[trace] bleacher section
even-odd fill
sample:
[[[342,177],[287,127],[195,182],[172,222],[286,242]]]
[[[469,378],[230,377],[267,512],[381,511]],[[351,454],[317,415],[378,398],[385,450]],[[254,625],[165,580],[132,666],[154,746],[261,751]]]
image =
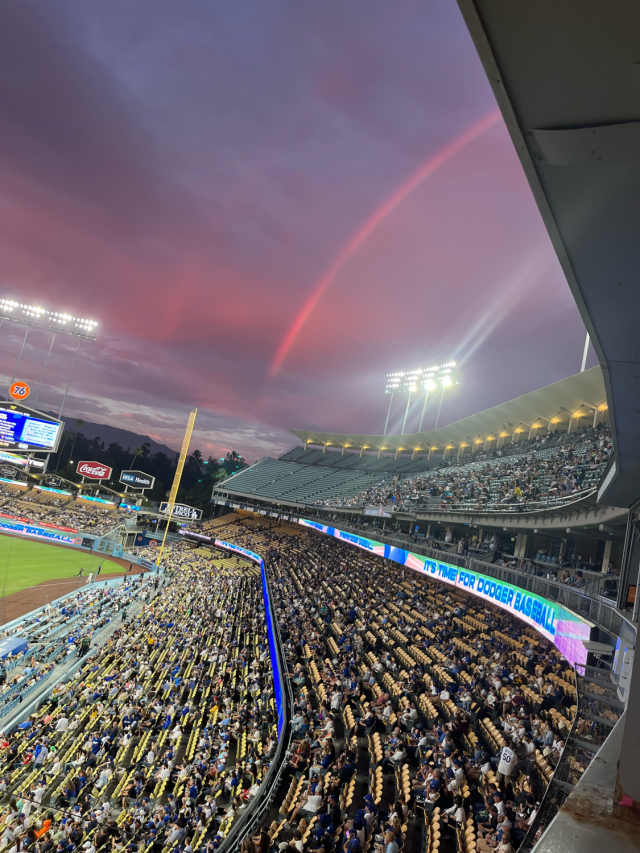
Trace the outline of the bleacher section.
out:
[[[302,464],[353,470],[357,470],[369,473],[400,474],[419,474],[430,470],[442,463],[442,459],[434,460],[429,460],[425,455],[412,460],[405,457],[395,459],[389,455],[378,458],[377,454],[365,454],[361,457],[359,453],[349,452],[343,453],[329,449],[325,452],[315,449],[305,450],[303,446],[295,446],[280,457],[279,461],[296,462]]]
[[[381,459],[327,450],[293,448],[277,460],[267,459],[229,478],[217,488],[221,491],[272,500],[327,507],[360,508],[366,505],[394,505],[399,510],[437,510],[454,509],[459,512],[508,511],[526,509],[537,511],[559,506],[591,495],[600,481],[609,461],[611,450],[610,432],[604,424],[596,428],[584,427],[570,434],[559,434],[522,442],[508,450],[478,454],[456,464],[443,460],[431,460],[432,471],[424,470],[429,460]],[[422,469],[418,475],[414,470],[417,465]]]
[[[267,459],[241,471],[224,481],[222,488],[231,492],[293,502],[310,503],[316,500],[350,498],[369,488],[382,485],[380,477],[355,471],[339,471],[319,465],[305,465],[279,460]]]

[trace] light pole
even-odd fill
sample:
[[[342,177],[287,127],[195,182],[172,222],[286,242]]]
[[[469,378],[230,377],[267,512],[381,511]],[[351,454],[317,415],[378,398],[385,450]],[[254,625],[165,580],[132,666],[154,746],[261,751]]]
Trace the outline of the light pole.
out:
[[[424,384],[426,391],[421,416],[419,428],[418,432],[421,432],[428,399],[430,391],[435,390],[436,386],[435,382],[431,379],[427,379]]]
[[[0,326],[7,320],[25,326],[25,334],[13,377],[11,383],[15,380],[25,345],[29,329],[34,328],[52,331],[53,335],[34,402],[37,403],[55,339],[57,334],[65,334],[79,339],[73,362],[71,373],[60,410],[62,412],[67,396],[77,361],[80,343],[83,340],[96,341],[98,322],[74,316],[64,312],[49,311],[37,305],[21,303],[9,298],[0,298]]]
[[[25,333],[20,351],[16,364],[13,376],[9,385],[9,389],[12,386],[17,375],[18,368],[21,360],[29,329],[28,325],[25,330]]]
[[[448,378],[448,384],[452,384],[451,379],[452,370],[456,367],[456,363],[452,361],[447,363],[408,371],[399,371],[387,374],[385,393],[390,394],[391,398],[383,435],[387,434],[392,402],[394,394],[408,394],[408,398],[404,416],[401,434],[404,434],[412,395],[421,387],[426,388],[426,393],[420,421],[420,429],[421,431],[426,408],[428,393],[437,387],[437,382]]]
[[[406,408],[402,427],[401,434],[404,434],[410,403],[412,393],[416,390],[416,386],[411,386],[409,389],[407,404]]]
[[[580,372],[584,372],[586,368],[590,339],[589,331],[586,334],[585,342],[584,346]]]
[[[41,388],[48,364],[48,363],[56,336],[56,332],[53,332],[52,338],[50,346],[41,377],[38,387],[35,399],[33,405],[35,409]]]
[[[392,404],[394,393],[390,391],[390,400],[387,417],[386,420],[383,435],[386,435],[388,426],[389,420]]]
[[[438,409],[436,421],[434,429],[437,429],[438,427],[439,420],[443,401],[445,388],[452,385],[452,381],[449,375],[445,375],[441,380],[442,388],[439,406]]]

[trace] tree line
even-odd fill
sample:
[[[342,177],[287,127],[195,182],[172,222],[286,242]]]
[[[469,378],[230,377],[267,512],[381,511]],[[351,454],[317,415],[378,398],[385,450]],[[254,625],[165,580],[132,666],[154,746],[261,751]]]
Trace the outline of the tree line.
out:
[[[94,460],[113,469],[112,480],[105,483],[108,487],[123,492],[125,487],[119,483],[120,471],[130,469],[139,470],[155,478],[154,488],[144,492],[145,497],[152,501],[165,501],[173,482],[179,454],[172,457],[163,452],[151,453],[151,444],[145,443],[131,450],[123,448],[119,443],[113,442],[108,445],[99,437],[88,439],[80,430],[84,422],[76,420],[76,430],[65,430],[61,438],[58,452],[51,455],[47,472],[74,482],[81,482],[81,476],[75,472],[79,460]],[[235,451],[229,451],[224,459],[210,457],[205,459],[199,449],[194,449],[186,459],[177,501],[204,509],[210,506],[211,493],[214,485],[247,465],[242,456]]]

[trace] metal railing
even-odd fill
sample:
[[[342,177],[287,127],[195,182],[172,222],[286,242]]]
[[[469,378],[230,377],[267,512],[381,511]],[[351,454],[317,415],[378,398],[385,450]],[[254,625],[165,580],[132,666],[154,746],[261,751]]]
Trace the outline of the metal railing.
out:
[[[286,676],[287,663],[272,595],[268,569],[265,563],[265,571],[268,605],[271,611],[274,628],[276,650],[279,666],[274,668],[274,674],[278,670],[283,697],[283,724],[275,755],[257,794],[250,800],[247,808],[240,817],[234,820],[219,849],[223,853],[240,850],[242,837],[252,833],[255,828],[263,819],[274,800],[281,783],[287,765],[285,759],[291,742],[292,730],[290,723],[293,704],[293,698],[290,681]]]
[[[576,671],[577,708],[571,729],[566,739],[564,749],[542,799],[535,819],[518,849],[518,853],[530,853],[555,818],[558,812],[611,732],[624,711],[624,703],[618,699],[614,675],[608,671],[588,666],[579,666]]]
[[[339,529],[362,536],[373,537],[377,541],[472,571],[510,584],[559,604],[593,622],[614,638],[620,635],[626,622],[627,637],[636,634],[635,626],[616,609],[614,602],[596,594],[591,594],[588,587],[580,589],[558,581],[520,571],[514,568],[492,564],[475,558],[433,548],[413,542],[406,538],[385,536],[375,529],[367,529],[341,523]]]
[[[396,506],[396,512],[430,513],[435,512],[483,514],[524,514],[528,512],[539,513],[546,510],[569,507],[595,495],[599,486],[594,486],[564,497],[557,497],[551,496],[544,500],[518,503],[499,503],[494,501],[482,506],[462,506],[458,504],[448,504],[433,506],[427,503],[422,503],[420,499],[413,501],[409,498],[402,504]],[[366,498],[355,504],[321,504],[314,502],[307,505],[317,508],[332,509],[350,509],[354,511],[361,511],[368,503]]]

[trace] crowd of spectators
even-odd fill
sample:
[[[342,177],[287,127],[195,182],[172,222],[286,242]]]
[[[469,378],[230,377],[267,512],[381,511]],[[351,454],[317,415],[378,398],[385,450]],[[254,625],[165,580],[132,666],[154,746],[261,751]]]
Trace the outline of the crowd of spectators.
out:
[[[227,539],[256,549],[267,557],[292,682],[296,695],[292,726],[296,743],[288,761],[291,781],[277,815],[254,838],[245,840],[244,851],[364,851],[375,848],[388,853],[421,848],[421,829],[426,826],[426,850],[497,851],[511,853],[533,827],[544,792],[562,752],[575,712],[575,683],[570,665],[549,642],[511,616],[458,590],[451,590],[318,534],[301,533],[292,526],[270,527],[266,521],[233,520],[226,525]]]
[[[220,845],[237,812],[256,794],[276,746],[272,677],[259,575],[253,566],[228,560],[223,565],[185,545],[170,547],[164,560],[165,575],[152,575],[135,583],[136,607],[124,608],[110,638],[99,648],[89,650],[75,677],[58,685],[47,703],[0,742],[1,844],[6,853],[62,851],[176,851],[209,850]]]
[[[0,513],[32,524],[68,528],[81,532],[101,536],[105,535],[116,526],[135,515],[135,511],[110,505],[98,508],[81,500],[74,500],[64,496],[52,498],[50,494],[36,490],[26,491],[4,486],[0,490]]]
[[[243,840],[242,853],[397,853],[416,849],[428,853],[512,853],[529,832],[534,833],[545,790],[564,749],[576,712],[576,686],[570,664],[538,633],[495,606],[300,527],[232,514],[204,524],[207,533],[261,553],[266,558],[295,701],[292,716],[293,745],[286,757],[286,777],[261,829]],[[26,618],[20,628],[33,650],[44,648],[51,633],[63,640],[68,654],[85,655],[75,676],[58,684],[49,700],[10,735],[0,738],[1,845],[7,853],[89,853],[125,850],[134,853],[209,853],[221,845],[232,823],[258,792],[276,749],[276,713],[260,573],[251,563],[185,542],[168,547],[162,562],[163,572],[115,587],[95,585],[67,603]],[[111,636],[98,648],[86,648],[84,636],[96,636],[111,622]],[[28,678],[39,664],[36,658],[22,660]],[[589,721],[583,721],[580,737],[590,739]]]
[[[318,500],[314,505],[349,507],[368,505],[390,505],[403,510],[425,506],[432,509],[454,509],[476,512],[536,508],[576,499],[597,485],[612,453],[611,433],[606,425],[598,424],[596,428],[584,427],[559,438],[551,434],[533,439],[516,452],[498,451],[483,461],[474,460],[451,467],[444,467],[424,475],[386,482],[368,488],[354,497]]]

